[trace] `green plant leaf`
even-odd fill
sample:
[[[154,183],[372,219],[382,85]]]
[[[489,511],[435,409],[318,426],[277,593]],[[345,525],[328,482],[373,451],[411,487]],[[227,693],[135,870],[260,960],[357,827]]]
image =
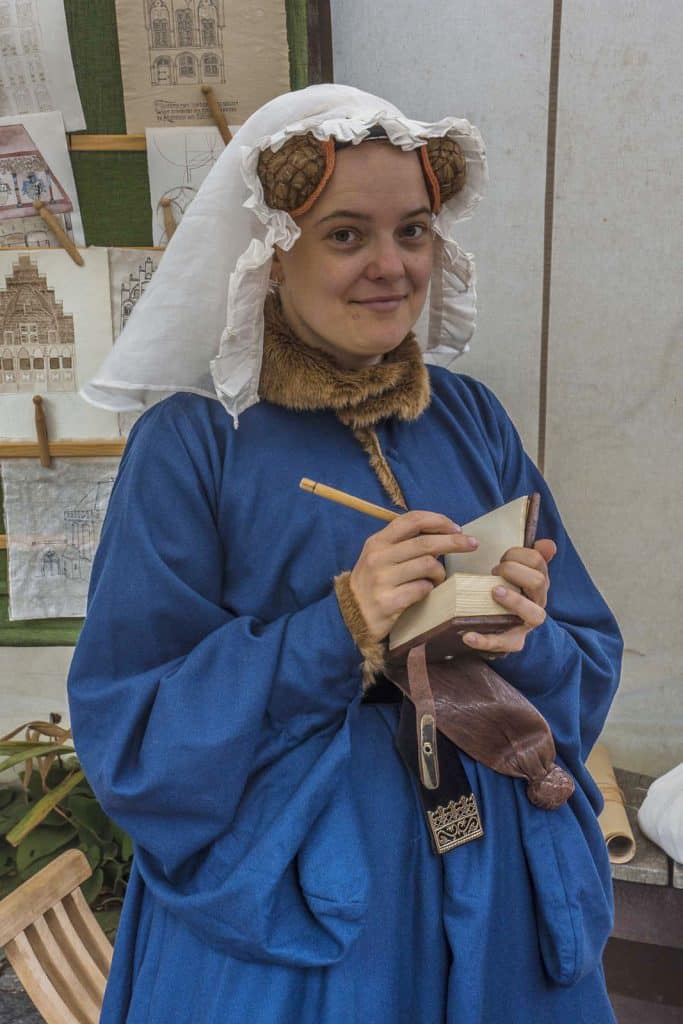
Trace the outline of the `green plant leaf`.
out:
[[[113,833],[112,824],[94,797],[82,794],[72,793],[65,802],[65,808],[71,816],[74,823],[79,826],[84,826],[92,835],[103,842],[109,841]]]
[[[38,757],[50,754],[63,753],[73,753],[73,747],[69,746],[60,746],[53,743],[43,743],[29,746],[25,749],[13,753],[0,763],[0,773],[16,765],[21,763],[30,757]]]
[[[18,846],[22,839],[44,819],[47,815],[78,783],[84,776],[82,771],[76,771],[65,779],[54,789],[45,794],[13,828],[6,835],[7,842],[14,846]]]
[[[27,867],[39,859],[52,856],[72,841],[76,836],[76,829],[70,828],[59,830],[40,826],[33,829],[29,835],[21,841],[16,850],[16,864],[19,872],[23,873]]]

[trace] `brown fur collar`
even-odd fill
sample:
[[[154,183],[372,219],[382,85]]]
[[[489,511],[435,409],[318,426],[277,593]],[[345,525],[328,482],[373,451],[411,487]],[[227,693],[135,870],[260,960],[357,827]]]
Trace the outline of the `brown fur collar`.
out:
[[[284,317],[277,297],[269,295],[264,306],[265,324],[263,359],[259,388],[260,398],[299,411],[334,410],[341,421],[353,429],[372,427],[381,420],[394,416],[404,420],[412,420],[418,417],[430,402],[430,382],[418,343],[412,332],[378,364],[355,370],[342,369],[331,356],[302,342],[293,332]]]

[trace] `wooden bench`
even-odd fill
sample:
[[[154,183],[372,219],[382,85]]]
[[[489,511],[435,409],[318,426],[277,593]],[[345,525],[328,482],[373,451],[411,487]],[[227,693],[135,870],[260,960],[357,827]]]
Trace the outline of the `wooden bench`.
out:
[[[653,778],[616,768],[617,781],[624,793],[628,816],[636,839],[636,856],[630,863],[612,866],[615,901],[615,925],[605,953],[604,962],[608,988],[619,1024],[683,1024],[683,865],[675,863],[639,831],[636,814]]]

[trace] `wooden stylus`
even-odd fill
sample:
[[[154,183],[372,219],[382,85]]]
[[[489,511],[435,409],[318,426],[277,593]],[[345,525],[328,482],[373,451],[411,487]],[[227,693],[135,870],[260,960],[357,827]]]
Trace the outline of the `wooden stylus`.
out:
[[[388,522],[392,521],[401,514],[364,500],[337,489],[318,482],[313,481],[307,478],[302,478],[300,482],[300,488],[309,492]]]

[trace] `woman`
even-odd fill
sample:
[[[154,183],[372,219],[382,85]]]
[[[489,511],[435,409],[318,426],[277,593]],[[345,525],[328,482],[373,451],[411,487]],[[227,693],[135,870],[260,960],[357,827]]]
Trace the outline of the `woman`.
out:
[[[599,962],[612,920],[609,869],[595,815],[600,799],[583,765],[614,696],[621,647],[618,629],[562,528],[552,497],[499,403],[481,383],[425,364],[412,330],[431,286],[427,348],[443,359],[464,348],[473,326],[473,267],[453,239],[453,224],[474,205],[485,177],[483,146],[475,129],[451,117],[432,126],[410,121],[388,103],[346,86],[319,86],[275,99],[251,117],[225,151],[181,225],[142,303],[85,397],[113,408],[140,407],[165,391],[175,392],[136,422],[120,467],[93,571],[88,614],[70,672],[73,734],[86,772],[105,809],[135,840],[135,857],[102,1017],[108,1022],[402,1022],[474,1024],[613,1021]],[[467,638],[545,717],[577,789],[569,802],[550,812],[532,806],[521,783],[460,756],[483,818],[485,835],[438,857],[431,848],[416,781],[407,771],[394,745],[399,705],[373,699],[372,679],[382,672],[383,640],[399,614],[444,578],[439,555],[477,547],[457,526],[534,489],[541,492],[540,539],[533,549],[511,548],[494,571],[522,589],[495,594],[524,624],[497,636]],[[405,513],[387,526],[297,490],[304,475]]]

